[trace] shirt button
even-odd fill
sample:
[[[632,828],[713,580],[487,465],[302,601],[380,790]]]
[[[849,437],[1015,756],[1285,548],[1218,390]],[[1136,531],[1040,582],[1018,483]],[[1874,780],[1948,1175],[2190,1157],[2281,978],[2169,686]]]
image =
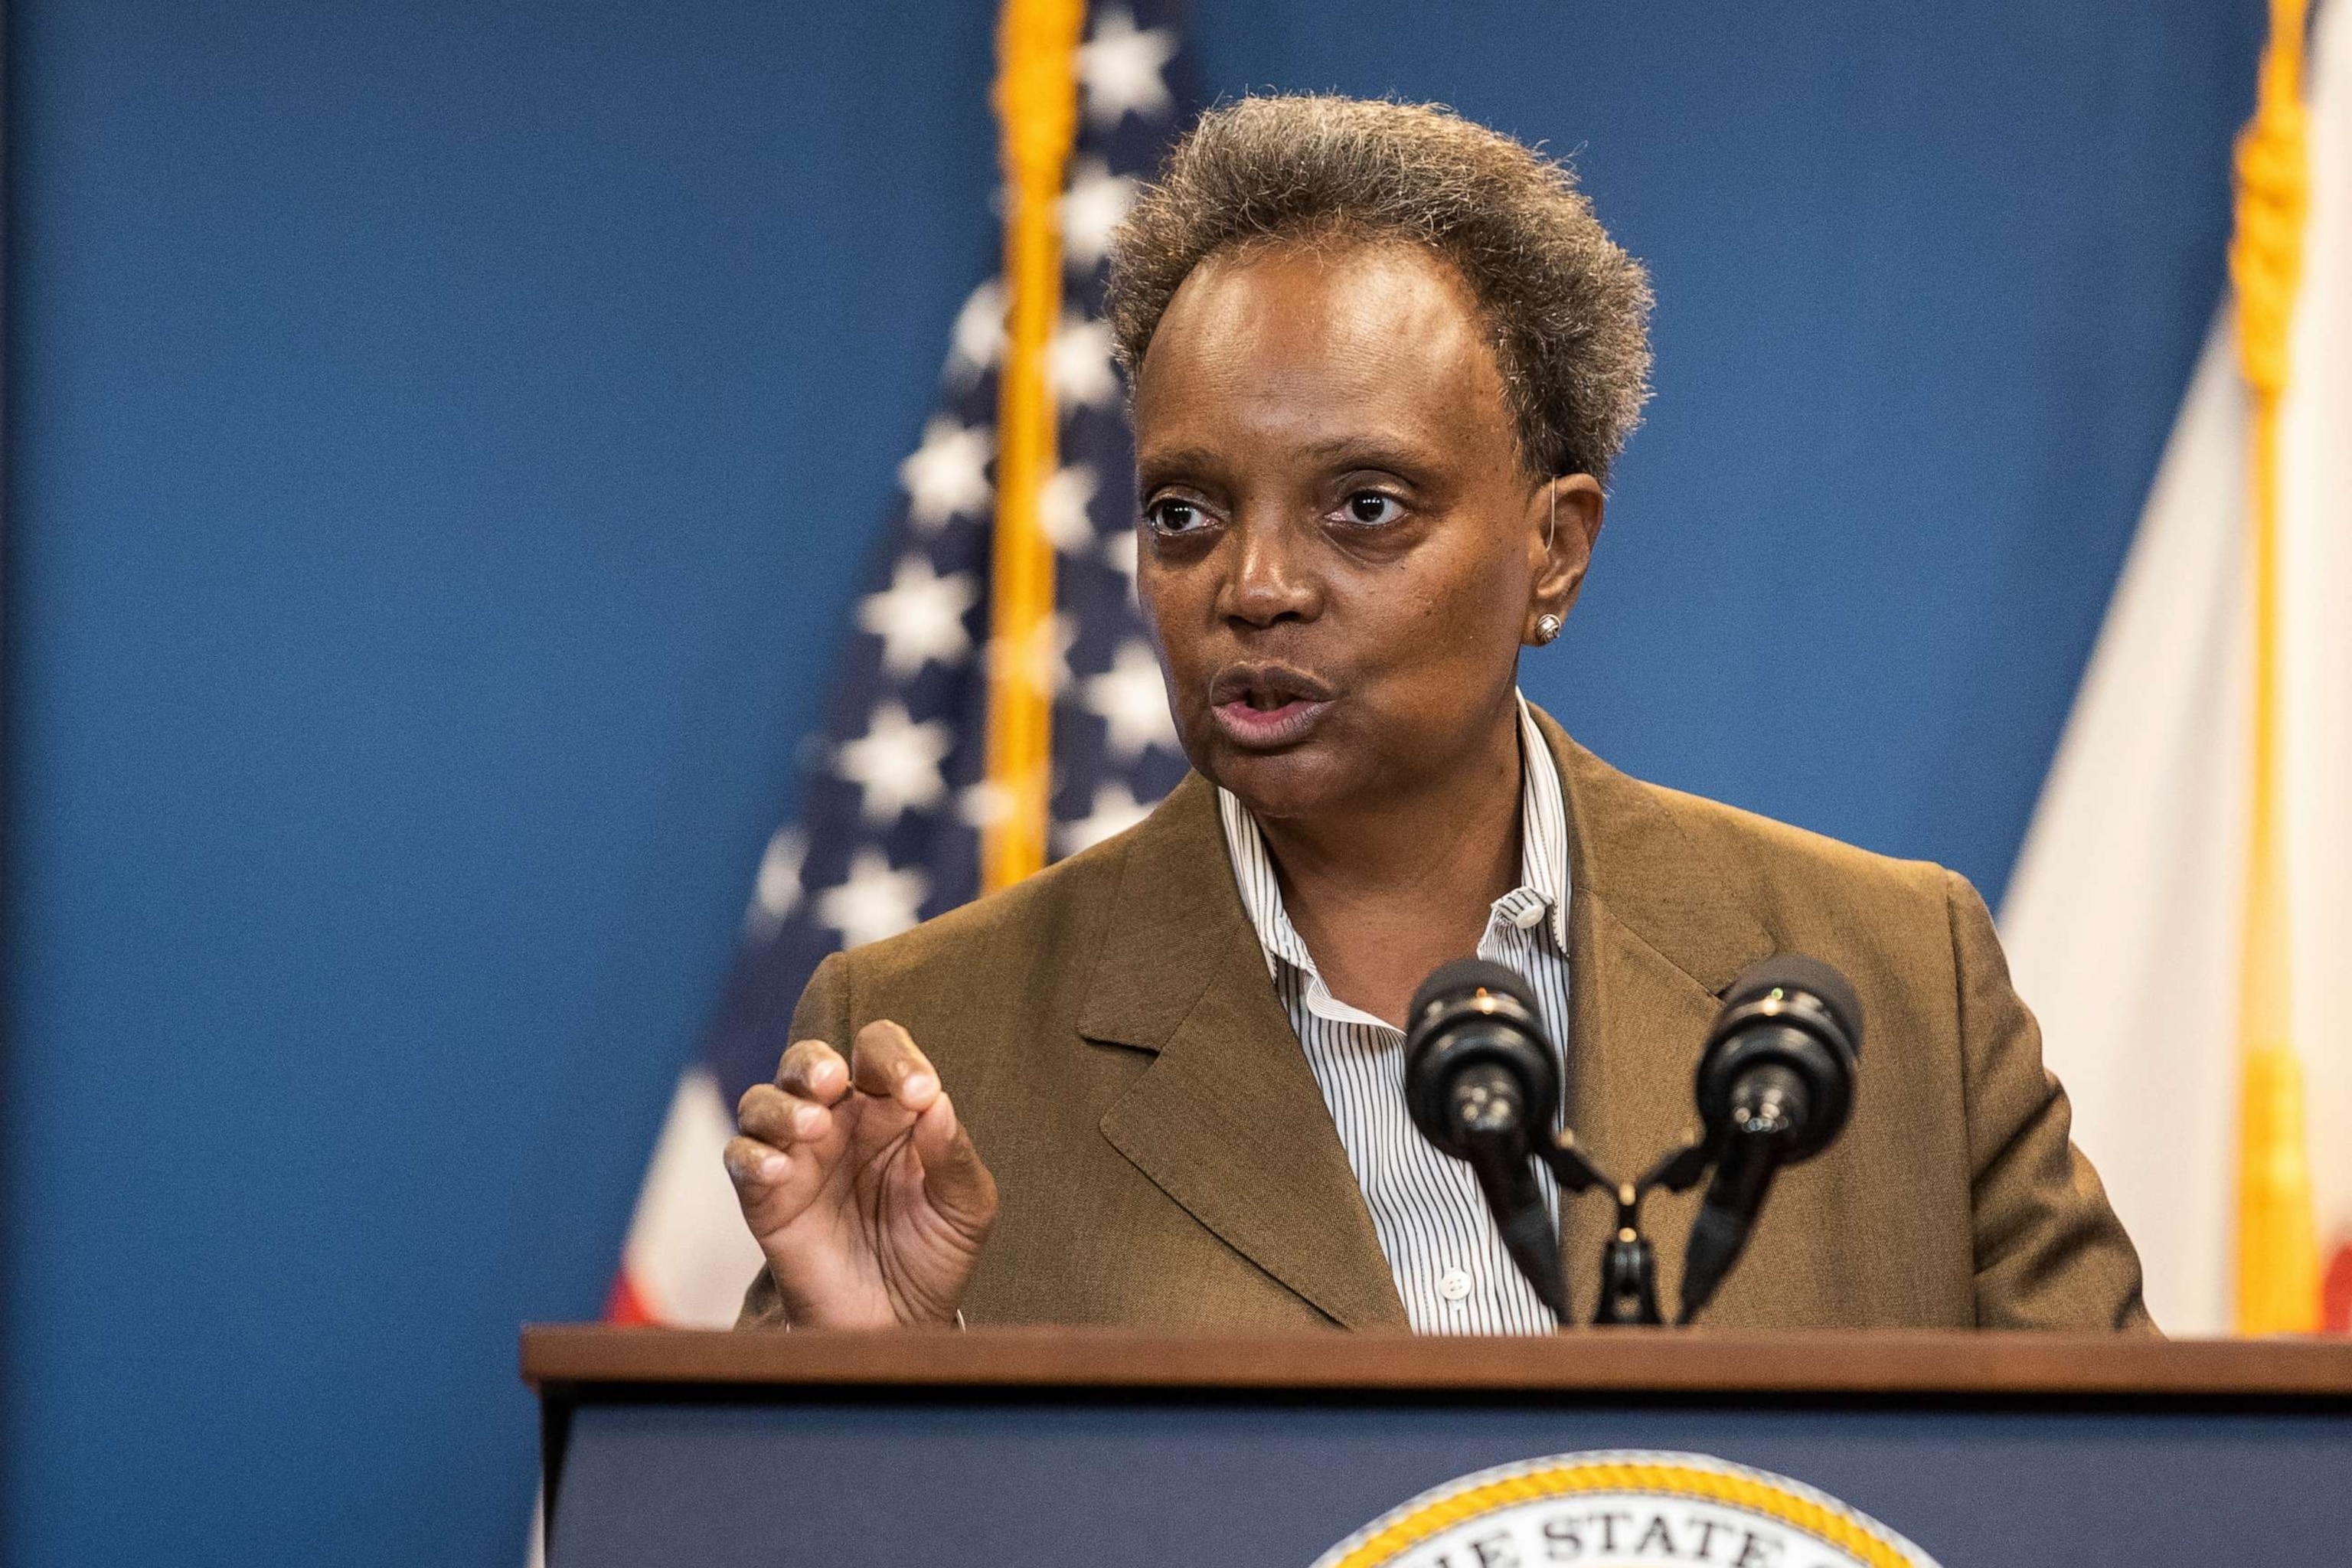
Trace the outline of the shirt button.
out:
[[[1459,1268],[1448,1268],[1441,1277],[1437,1286],[1440,1295],[1449,1301],[1460,1302],[1469,1294],[1472,1285],[1471,1277]]]

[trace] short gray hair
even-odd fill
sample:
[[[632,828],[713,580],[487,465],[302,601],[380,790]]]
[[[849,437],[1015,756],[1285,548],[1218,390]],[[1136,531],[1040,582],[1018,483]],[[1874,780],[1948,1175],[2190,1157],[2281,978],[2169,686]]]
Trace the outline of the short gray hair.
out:
[[[1194,267],[1222,250],[1292,243],[1400,240],[1425,247],[1457,268],[1489,319],[1524,461],[1538,476],[1581,472],[1604,479],[1648,398],[1650,288],[1644,268],[1607,236],[1568,168],[1518,142],[1439,107],[1316,94],[1250,97],[1211,110],[1171,149],[1157,183],[1143,191],[1111,239],[1108,302],[1117,354],[1130,386],[1170,301]]]

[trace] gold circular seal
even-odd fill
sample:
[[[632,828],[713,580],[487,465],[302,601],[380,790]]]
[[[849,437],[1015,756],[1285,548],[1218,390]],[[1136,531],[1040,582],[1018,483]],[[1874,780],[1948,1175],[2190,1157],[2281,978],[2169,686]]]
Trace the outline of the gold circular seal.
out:
[[[1566,1563],[1622,1568],[1937,1568],[1931,1559],[1904,1538],[1826,1494],[1794,1480],[1696,1453],[1606,1450],[1557,1455],[1482,1471],[1440,1486],[1391,1510],[1327,1552],[1314,1568],[1525,1568]]]

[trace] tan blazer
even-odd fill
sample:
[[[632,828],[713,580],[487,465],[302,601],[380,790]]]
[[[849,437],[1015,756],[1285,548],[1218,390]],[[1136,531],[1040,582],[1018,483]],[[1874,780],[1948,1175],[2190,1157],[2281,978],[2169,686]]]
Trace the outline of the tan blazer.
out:
[[[1853,980],[1867,1016],[1855,1110],[1835,1146],[1781,1176],[1746,1254],[1703,1319],[1713,1326],[2148,1329],[2137,1257],[2087,1162],[2069,1144],[2069,1103],[2042,1065],[2038,1026],[2011,988],[1988,910],[1964,879],[1929,864],[1894,860],[1618,773],[1538,715],[1564,783],[1570,821],[1571,1012],[1567,1120],[1605,1170],[1633,1175],[1689,1129],[1695,1060],[1726,984],[1750,962],[1781,950],[1825,959]],[[1017,886],[898,936],[826,959],[799,1003],[793,1033],[846,1048],[858,1026],[880,1017],[901,1022],[932,1058],[1001,1187],[1002,1215],[963,1303],[971,1323],[1081,1323],[1195,1330],[1404,1327],[1406,1319],[1360,1193],[1239,900],[1210,784],[1192,775],[1141,825]],[[1588,1316],[1611,1207],[1594,1192],[1562,1200],[1572,1298]],[[1697,1194],[1657,1194],[1644,1211],[1670,1304]],[[764,1273],[746,1297],[745,1323],[782,1321]]]

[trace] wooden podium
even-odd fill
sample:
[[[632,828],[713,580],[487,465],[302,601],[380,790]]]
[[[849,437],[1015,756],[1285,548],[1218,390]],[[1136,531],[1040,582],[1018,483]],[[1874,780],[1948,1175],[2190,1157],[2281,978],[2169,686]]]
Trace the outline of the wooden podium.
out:
[[[1429,1489],[1496,1466],[1595,1449],[1703,1455],[1815,1488],[1904,1537],[1943,1568],[2352,1564],[2352,1342],[2158,1342],[2024,1334],[1745,1334],[1618,1330],[1523,1340],[1340,1334],[1277,1338],[1170,1338],[1091,1331],[999,1330],[882,1334],[713,1333],[541,1325],[522,1331],[521,1370],[542,1401],[551,1568],[616,1564],[1247,1564],[1306,1568],[1345,1539]],[[1674,1544],[1636,1554],[1565,1525],[1535,1559],[1496,1538],[1475,1552],[1396,1556],[1418,1568],[1491,1568],[1539,1562],[1817,1568],[1802,1549]]]

